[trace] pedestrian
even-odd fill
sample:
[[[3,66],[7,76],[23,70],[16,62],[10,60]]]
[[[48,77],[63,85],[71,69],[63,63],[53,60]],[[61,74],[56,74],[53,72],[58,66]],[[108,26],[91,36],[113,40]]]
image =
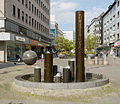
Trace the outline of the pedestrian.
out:
[[[41,54],[41,61],[44,61],[44,56],[45,55]]]
[[[106,56],[108,56],[108,51],[106,51]]]
[[[19,63],[20,59],[20,58],[19,54],[16,55],[17,63]]]
[[[114,52],[113,52],[113,57],[114,61],[116,57],[116,53]]]

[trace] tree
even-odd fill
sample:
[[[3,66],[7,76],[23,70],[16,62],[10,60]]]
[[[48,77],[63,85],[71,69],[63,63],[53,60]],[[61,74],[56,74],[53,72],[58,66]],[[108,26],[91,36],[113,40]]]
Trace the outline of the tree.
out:
[[[75,44],[71,41],[68,41],[70,40],[63,38],[65,37],[56,37],[55,43],[55,47],[57,50],[61,50],[64,49],[64,50],[69,52],[73,49],[75,48]]]
[[[88,51],[92,51],[90,50],[97,48],[99,44],[99,37],[94,35],[95,34],[91,34],[85,38],[85,47]]]

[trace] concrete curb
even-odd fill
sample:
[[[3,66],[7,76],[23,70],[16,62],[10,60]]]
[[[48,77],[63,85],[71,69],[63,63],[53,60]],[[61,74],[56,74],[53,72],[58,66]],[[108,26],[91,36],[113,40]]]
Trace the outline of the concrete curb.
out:
[[[34,75],[32,74],[24,75],[20,75],[15,77],[15,84],[19,86],[32,88],[41,89],[48,89],[52,90],[63,89],[84,89],[97,87],[102,86],[109,83],[109,78],[108,78],[105,76],[100,74],[96,74],[90,73],[93,74],[94,77],[98,77],[99,79],[94,81],[84,82],[78,83],[72,82],[74,83],[47,83],[41,82],[39,83],[35,82],[31,82],[25,79],[29,78],[27,77],[31,77]]]

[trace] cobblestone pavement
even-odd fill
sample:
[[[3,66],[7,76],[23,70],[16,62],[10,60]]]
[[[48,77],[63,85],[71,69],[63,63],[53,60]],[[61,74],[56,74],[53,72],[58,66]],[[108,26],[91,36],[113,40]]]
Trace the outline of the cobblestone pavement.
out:
[[[104,91],[107,92],[112,92],[109,94],[103,93],[105,94],[101,96],[97,96],[93,94],[93,98],[92,96],[87,98],[84,100],[84,98],[73,100],[71,98],[69,102],[69,99],[67,100],[64,98],[59,99],[59,100],[55,98],[47,98],[35,96],[31,94],[26,94],[21,92],[17,92],[13,87],[12,89],[12,84],[14,80],[14,77],[18,75],[25,74],[29,74],[33,73],[34,69],[33,71],[35,65],[29,66],[25,65],[24,63],[20,63],[16,65],[13,63],[8,63],[6,64],[0,63],[0,104],[120,104],[120,58],[116,58],[115,60],[111,57],[108,58],[110,64],[108,66],[96,65],[97,66],[90,65],[86,65],[86,71],[88,72],[101,73],[107,75],[110,79],[110,81],[112,85],[115,90],[113,93],[109,88],[109,91]],[[56,64],[59,66],[57,67],[63,66],[63,67],[67,66],[68,59],[62,59],[54,58],[54,64]],[[41,62],[39,59],[36,64],[40,65],[40,66],[42,70],[42,74],[43,74],[44,66],[44,62]],[[93,93],[92,91],[91,93]]]

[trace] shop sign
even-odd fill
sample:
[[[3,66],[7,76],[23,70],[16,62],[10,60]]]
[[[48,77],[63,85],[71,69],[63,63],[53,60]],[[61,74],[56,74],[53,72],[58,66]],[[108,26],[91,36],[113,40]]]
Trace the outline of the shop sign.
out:
[[[35,40],[30,39],[30,44],[33,45],[38,46],[38,44],[39,42]]]
[[[117,46],[115,47],[120,46],[120,41],[117,42],[113,45]]]
[[[117,46],[120,46],[120,43],[117,43]]]
[[[16,37],[17,42],[18,41],[25,42],[25,38],[24,38],[17,36]]]

